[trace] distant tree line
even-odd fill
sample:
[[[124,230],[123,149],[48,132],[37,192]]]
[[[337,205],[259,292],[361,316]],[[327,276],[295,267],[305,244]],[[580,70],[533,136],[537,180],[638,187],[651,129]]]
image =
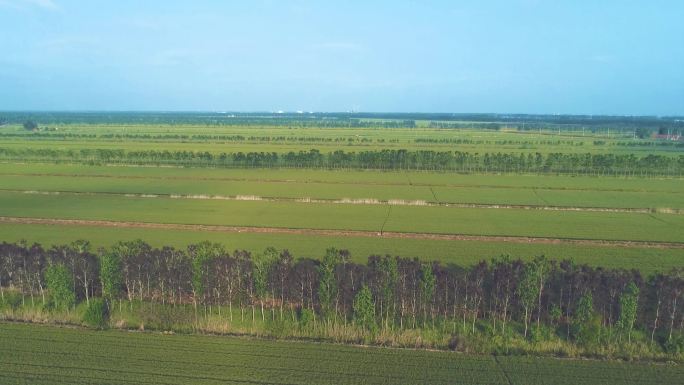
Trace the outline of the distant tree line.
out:
[[[99,134],[67,132],[59,132],[53,128],[51,131],[33,131],[29,133],[9,132],[0,132],[0,137],[24,138],[59,139],[97,139],[120,140],[156,140],[238,142],[258,142],[262,143],[275,142],[300,143],[386,143],[398,143],[400,139],[390,139],[362,137],[286,136],[273,136],[202,134],[187,134],[109,133]],[[493,140],[472,139],[468,138],[424,137],[414,138],[413,143],[424,144],[482,145],[555,146],[583,146],[586,142],[575,140],[515,140],[511,139]],[[592,143],[597,146],[611,145],[629,147],[669,147],[684,148],[684,142],[680,141],[653,140],[649,141],[645,140],[614,141],[608,142],[604,140],[596,140]]]
[[[431,121],[428,125],[429,128],[446,129],[474,129],[489,130],[498,131],[507,126],[499,123],[487,122],[480,122],[476,123],[472,122],[461,122],[439,121]]]
[[[38,129],[38,125],[35,121],[29,120],[28,120],[23,123],[24,130],[33,131],[37,129]]]
[[[586,143],[582,141],[566,140],[514,140],[510,139],[494,140],[487,140],[464,138],[447,138],[439,137],[433,138],[426,137],[422,138],[418,138],[414,139],[414,143],[447,144],[487,145],[530,145],[553,146],[582,146]]]
[[[69,309],[77,302],[103,298],[112,306],[139,301],[170,305],[192,305],[197,317],[227,309],[226,318],[240,317],[244,321],[310,318],[315,323],[354,323],[371,333],[384,329],[440,328],[455,333],[473,333],[484,325],[492,335],[505,336],[513,327],[526,338],[540,338],[540,333],[551,333],[582,344],[599,344],[609,341],[631,341],[634,332],[639,332],[640,338],[670,349],[684,349],[684,269],[644,277],[639,271],[597,268],[566,261],[556,262],[539,256],[528,262],[504,256],[469,267],[388,256],[370,256],[366,264],[352,263],[349,252],[332,248],[319,260],[304,258],[295,259],[288,251],[271,248],[255,255],[243,250],[228,251],[218,244],[203,242],[181,249],[169,247],[154,248],[140,240],[116,243],[113,247],[93,252],[85,240],[45,249],[39,245],[0,243],[0,295],[2,300],[11,293],[21,293],[20,302]]]
[[[436,125],[470,125],[474,123],[501,125],[527,130],[534,130],[551,127],[555,130],[576,130],[584,127],[602,129],[609,128],[630,133],[641,127],[656,130],[662,127],[670,129],[684,129],[684,121],[683,117],[583,115],[554,115],[467,113],[378,113],[358,112],[272,113],[258,112],[254,113],[236,112],[43,112],[6,112],[2,114],[8,122],[20,124],[27,120],[33,120],[48,124],[139,124],[241,126],[255,127],[262,126],[309,127],[415,127],[417,121],[428,121]]]
[[[67,139],[101,139],[124,140],[167,140],[190,141],[245,142],[267,142],[312,143],[341,143],[343,144],[352,142],[369,143],[375,142],[384,143],[386,139],[380,138],[354,137],[327,137],[305,136],[248,136],[240,135],[182,134],[116,134],[112,133],[98,134],[59,132],[32,132],[29,134],[8,132],[10,133],[0,133],[0,137],[24,138]],[[390,138],[389,142],[393,142]]]
[[[662,140],[658,141],[630,141],[626,142],[622,141],[614,142],[615,146],[634,147],[663,147],[680,148],[684,148],[684,141],[671,141]]]
[[[78,150],[19,148],[0,148],[0,159],[83,162],[98,163],[149,164],[192,166],[206,166],[236,168],[304,168],[450,171],[467,173],[480,172],[515,172],[604,175],[652,175],[681,176],[684,169],[684,155],[670,156],[651,154],[644,156],[628,154],[556,153],[475,153],[455,151],[410,150],[379,150],[348,152],[341,150],[325,153],[316,150],[282,153],[271,152],[221,153],[158,150],[134,151],[111,149],[84,149]]]

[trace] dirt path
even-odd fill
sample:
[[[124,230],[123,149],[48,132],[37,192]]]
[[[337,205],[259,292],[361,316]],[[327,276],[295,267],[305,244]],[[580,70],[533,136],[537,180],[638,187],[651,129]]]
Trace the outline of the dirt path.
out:
[[[180,224],[94,220],[10,217],[0,217],[0,223],[17,224],[56,225],[120,228],[132,228],[195,231],[234,233],[288,234],[297,235],[321,236],[338,237],[359,237],[374,238],[467,241],[494,242],[504,242],[530,244],[568,244],[584,246],[639,248],[684,249],[684,243],[610,240],[573,239],[512,236],[487,236],[481,235],[447,234],[388,232],[381,233],[372,231],[348,230],[337,230],[294,228],[235,226]]]
[[[296,203],[325,204],[385,205],[394,206],[450,207],[455,208],[494,209],[509,209],[555,211],[596,212],[623,213],[639,213],[652,215],[654,213],[684,215],[684,209],[619,208],[587,207],[536,205],[492,204],[465,203],[453,202],[441,202],[418,200],[395,199],[383,200],[373,198],[339,199],[331,199],[303,197],[299,198],[289,197],[268,197],[252,195],[236,195],[232,196],[220,195],[194,194],[125,193],[113,192],[52,191],[38,190],[26,190],[4,189],[0,188],[0,192],[43,195],[111,196],[123,196],[133,198],[156,198],[179,199],[212,200],[246,201],[283,202]],[[653,219],[662,220],[655,217]]]

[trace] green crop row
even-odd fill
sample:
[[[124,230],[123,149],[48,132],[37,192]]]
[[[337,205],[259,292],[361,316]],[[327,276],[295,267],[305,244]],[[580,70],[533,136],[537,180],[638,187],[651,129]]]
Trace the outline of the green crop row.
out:
[[[684,194],[684,178],[626,178],[583,176],[507,174],[462,174],[447,172],[409,171],[338,170],[290,169],[242,169],[122,166],[90,166],[78,164],[26,163],[0,163],[0,175],[51,176],[73,176],[133,179],[139,178],[157,180],[160,185],[170,180],[184,180],[192,183],[204,180],[214,183],[224,181],[281,182],[292,182],[316,184],[329,184],[336,186],[342,184],[396,186],[422,186],[456,188],[499,188],[573,191],[675,193]]]
[[[229,201],[162,198],[147,198],[104,195],[77,196],[69,194],[53,195],[0,192],[0,216],[126,221],[183,224],[248,226],[288,228],[407,232],[496,236],[523,236],[609,240],[684,242],[684,215],[620,213],[473,208],[401,206],[254,201]]]
[[[612,362],[563,360],[526,357],[507,357],[473,356],[453,353],[374,348],[364,348],[303,342],[267,341],[246,338],[168,335],[111,331],[103,332],[29,325],[0,323],[0,334],[4,349],[0,349],[0,380],[4,384],[106,383],[129,384],[216,384],[220,383],[321,384],[531,384],[541,383],[568,384],[608,384],[626,381],[633,384],[651,384],[676,383],[684,373],[681,365],[632,364]]]
[[[651,146],[617,146],[618,142],[631,140],[621,135],[607,137],[604,129],[599,137],[593,136],[590,131],[564,132],[560,135],[549,130],[521,132],[462,129],[409,128],[311,127],[236,126],[176,125],[132,124],[61,124],[49,126],[58,130],[48,132],[54,135],[94,135],[98,137],[85,139],[76,137],[69,137],[49,139],[32,136],[20,126],[5,126],[0,133],[23,135],[19,137],[0,137],[0,143],[11,146],[32,143],[54,148],[110,148],[123,145],[127,149],[137,149],[143,147],[147,149],[199,149],[209,151],[282,151],[308,150],[306,139],[321,139],[317,144],[323,152],[354,147],[369,149],[391,148],[461,150],[485,152],[494,151],[548,152],[552,151],[569,152],[657,153],[662,154],[672,153],[671,149]],[[221,140],[220,136],[227,137],[239,136],[244,137],[302,138],[305,142],[259,141],[239,141]],[[211,140],[203,141],[183,139],[126,138],[135,135],[205,137]],[[344,142],[325,142],[326,139],[336,139],[345,138]],[[215,135],[219,139],[210,139]],[[644,142],[632,140],[636,143]]]
[[[0,223],[0,233],[3,241],[17,242],[23,239],[46,246],[67,244],[80,239],[87,239],[96,247],[108,247],[120,240],[141,239],[157,247],[168,245],[181,248],[206,240],[223,244],[229,251],[239,247],[258,254],[267,246],[290,250],[296,257],[322,258],[329,246],[349,250],[354,261],[364,263],[369,255],[397,255],[419,258],[426,261],[434,260],[461,265],[470,265],[505,254],[526,260],[538,255],[543,255],[556,260],[571,259],[578,263],[617,269],[638,269],[645,275],[682,266],[683,249],[596,246],[557,244],[520,243],[485,241],[463,241],[396,239],[387,238],[318,236],[287,234],[231,233],[184,230],[90,227],[86,226],[15,224]]]
[[[468,204],[554,206],[566,207],[684,209],[684,193],[653,192],[543,189],[504,187],[467,187],[412,185],[388,185],[353,183],[317,183],[290,181],[171,179],[162,180],[153,175],[148,178],[123,178],[105,175],[95,178],[91,176],[45,175],[0,175],[0,188],[4,190],[31,191],[48,191],[129,194],[197,195],[230,197],[243,196],[252,196],[289,199],[306,198],[333,200],[395,200]],[[254,176],[259,174],[254,170]]]

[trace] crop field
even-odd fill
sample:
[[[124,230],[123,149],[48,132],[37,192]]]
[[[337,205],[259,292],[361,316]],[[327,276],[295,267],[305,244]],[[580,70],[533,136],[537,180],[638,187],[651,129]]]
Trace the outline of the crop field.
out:
[[[408,384],[479,385],[684,385],[684,121],[680,69],[683,2],[559,4],[523,1],[504,8],[496,5],[407,2],[392,5],[340,2],[145,2],[144,7],[118,1],[92,6],[73,0],[0,0],[0,80],[0,385]]]
[[[605,131],[595,134],[588,132],[557,132],[546,130],[542,132],[490,131],[475,129],[448,130],[421,127],[384,129],[376,128],[340,127],[336,128],[251,126],[163,125],[142,124],[138,125],[67,124],[53,126],[57,130],[47,134],[38,136],[27,133],[20,125],[4,127],[0,134],[0,148],[14,148],[85,149],[165,150],[174,151],[242,152],[259,151],[274,152],[307,151],[314,147],[325,153],[338,150],[353,151],[391,149],[450,151],[533,153],[561,152],[566,153],[612,153],[677,155],[682,150],[668,146],[627,146],[631,137],[624,133],[613,133],[612,137]]]
[[[522,173],[483,174],[425,171],[332,170],[275,168],[245,169],[201,167],[131,166],[25,162],[20,158],[0,162],[0,227],[5,241],[25,240],[50,245],[87,237],[95,245],[108,246],[119,240],[139,238],[156,245],[170,244],[181,247],[205,239],[256,252],[267,246],[290,250],[300,256],[319,258],[330,245],[349,250],[359,262],[373,254],[389,254],[468,264],[505,254],[526,259],[543,254],[556,259],[567,258],[596,265],[656,271],[681,266],[684,252],[684,180],[677,178],[605,177]],[[437,129],[419,121],[414,128],[312,127],[281,127],[264,125],[110,124],[56,123],[51,130],[35,135],[14,124],[0,128],[0,147],[66,149],[77,151],[90,148],[173,151],[245,152],[330,151],[355,151],[389,149],[484,152],[650,154],[680,155],[678,147],[635,142],[627,133],[600,131],[490,131],[478,129]]]
[[[4,342],[0,354],[0,376],[2,384],[84,384],[88,383],[109,384],[228,384],[251,383],[284,384],[411,384],[420,383],[443,384],[603,384],[623,383],[638,384],[675,384],[684,376],[683,366],[675,365],[563,360],[543,358],[475,356],[455,353],[355,347],[302,342],[269,341],[232,337],[169,335],[112,331],[102,332],[41,326],[0,323],[0,339]]]
[[[410,141],[420,138],[445,139],[453,139],[455,134],[462,138],[486,140],[517,139],[521,140],[539,138],[547,140],[570,139],[576,142],[592,143],[597,139],[605,140],[609,143],[631,138],[629,131],[612,131],[612,137],[606,128],[594,130],[569,130],[565,128],[561,131],[553,130],[547,126],[539,130],[523,132],[505,129],[497,130],[487,130],[477,129],[478,124],[473,122],[454,122],[461,124],[466,124],[466,128],[456,129],[431,128],[417,121],[416,127],[394,127],[390,129],[378,127],[345,127],[343,122],[329,127],[316,127],[315,125],[303,127],[300,121],[294,120],[288,126],[279,126],[257,123],[250,123],[247,119],[242,123],[223,125],[197,124],[165,124],[143,123],[134,124],[72,123],[54,123],[49,125],[56,129],[48,133],[57,137],[64,134],[81,135],[95,135],[99,137],[115,139],[119,135],[153,135],[157,138],[190,139],[193,134],[195,139],[207,139],[197,135],[239,135],[247,138],[259,136],[268,137],[282,137],[361,138],[384,140],[394,139],[404,141]],[[8,124],[3,131],[4,135],[35,137],[31,132],[26,132],[21,124]],[[189,138],[177,138],[178,135],[187,135]]]
[[[170,180],[177,179],[193,181],[201,180],[218,181],[242,181],[297,182],[308,183],[382,185],[398,186],[473,187],[504,188],[527,188],[581,191],[585,190],[639,192],[660,192],[681,193],[682,180],[678,178],[615,178],[603,177],[523,174],[463,174],[444,172],[406,171],[332,170],[296,169],[223,169],[207,167],[147,167],[125,166],[105,166],[70,164],[0,162],[0,175],[51,176],[81,176],[127,178],[143,178]]]
[[[396,255],[468,265],[505,254],[526,260],[538,255],[545,255],[556,260],[571,259],[576,262],[609,268],[639,268],[645,275],[682,266],[682,249],[633,247],[625,247],[566,244],[519,243],[496,241],[403,239],[376,237],[308,236],[285,234],[233,232],[228,233],[187,229],[180,230],[147,228],[103,227],[84,225],[57,225],[4,223],[0,222],[0,231],[7,242],[25,240],[50,245],[65,244],[81,239],[87,239],[96,247],[108,247],[120,240],[141,239],[157,247],[168,245],[181,248],[206,240],[223,244],[230,250],[239,249],[260,252],[268,245],[290,250],[294,255],[311,258],[320,258],[328,247],[350,250],[353,261],[365,262],[369,255]]]
[[[192,142],[170,141],[123,141],[68,139],[48,140],[42,139],[20,140],[13,138],[0,140],[0,148],[21,149],[25,148],[59,150],[102,149],[134,151],[153,150],[184,151],[197,151],[217,154],[221,152],[274,152],[278,153],[308,151],[315,146],[320,152],[325,153],[341,150],[348,151],[357,151],[391,149],[428,150],[441,151],[502,152],[519,154],[560,152],[567,153],[592,153],[655,154],[669,156],[676,156],[679,152],[669,149],[636,148],[609,147],[588,145],[582,146],[555,147],[543,144],[535,145],[526,145],[522,144],[504,145],[485,144],[479,145],[447,144],[417,144],[413,142],[403,143],[351,143],[344,141],[329,143],[301,143],[297,141],[291,144],[276,142],[221,142],[199,141]]]
[[[164,168],[96,167],[89,169],[60,165],[0,164],[0,184],[3,190],[57,192],[218,196],[223,197],[250,196],[269,198],[308,198],[329,200],[410,201],[406,203],[509,205],[603,208],[639,208],[661,210],[684,208],[684,191],[678,191],[679,184],[672,180],[645,181],[637,179],[625,179],[620,186],[596,186],[591,183],[604,180],[596,178],[565,178],[567,183],[561,186],[555,177],[537,176],[486,178],[470,175],[440,175],[420,173],[406,174],[370,171],[339,171],[313,174],[308,170],[297,172],[277,172],[218,170],[213,173],[198,169],[185,169],[169,170]]]
[[[5,251],[0,260],[2,319],[85,325],[93,298],[104,297],[103,264],[122,250],[118,242],[140,239],[158,250],[138,249],[136,258],[119,259],[118,271],[128,277],[118,285],[119,319],[106,312],[105,331],[0,323],[0,383],[5,384],[209,384],[213,383],[320,384],[611,384],[615,383],[646,384],[676,383],[683,375],[680,356],[664,344],[664,321],[658,325],[657,341],[646,342],[653,320],[646,314],[631,354],[651,362],[672,360],[673,364],[557,359],[550,356],[621,358],[628,356],[580,344],[566,333],[552,332],[539,343],[530,341],[521,323],[522,308],[510,312],[511,336],[521,351],[545,357],[499,356],[498,331],[488,331],[499,299],[469,313],[470,284],[494,289],[494,281],[467,281],[481,263],[504,255],[525,261],[525,269],[548,258],[550,266],[576,266],[557,262],[570,259],[594,279],[595,295],[622,291],[598,287],[639,271],[650,285],[655,273],[664,273],[673,283],[684,262],[684,189],[682,148],[674,144],[631,138],[628,134],[571,130],[533,132],[435,129],[423,121],[412,128],[278,127],[265,125],[55,124],[48,130],[29,132],[16,125],[0,126],[0,241]],[[435,293],[451,293],[445,284],[453,284],[451,331],[428,327],[425,304],[421,323],[405,330],[403,306],[396,335],[397,320],[383,320],[380,339],[358,339],[355,334],[358,291],[341,303],[350,305],[352,317],[343,316],[344,329],[324,321],[320,291],[323,283],[304,280],[320,279],[330,248],[349,251],[350,284],[359,283],[354,271],[378,268],[371,256],[401,256],[404,280],[414,259],[439,262],[448,276],[436,282]],[[223,260],[229,284],[230,299],[213,303],[196,296],[194,259],[204,240],[224,246]],[[59,258],[71,258],[79,240],[89,241],[90,254],[73,257],[69,266],[93,265],[90,303],[74,285],[87,276],[61,282],[76,293],[71,309],[55,311],[48,272],[63,267]],[[274,266],[260,271],[267,247],[290,251],[294,261],[288,274],[289,297],[265,296],[256,284],[271,280],[267,287],[276,288]],[[414,151],[405,164],[370,152],[347,163],[306,163],[306,155],[388,150]],[[278,300],[291,308],[285,324],[279,310],[282,334],[254,330],[255,316],[271,327],[263,312],[275,317]],[[232,333],[304,339],[296,342],[240,337],[160,334],[160,330],[200,333]],[[446,349],[455,340],[460,353],[318,343],[311,340]],[[234,157],[236,152],[278,153],[280,163],[239,163]],[[193,275],[180,281],[150,288],[150,279],[167,271]],[[177,300],[187,306],[194,302],[194,320],[160,310]],[[453,167],[441,169],[436,151],[469,153],[465,158],[450,157]],[[133,298],[163,305],[133,312]],[[49,291],[48,302],[30,286],[42,279]],[[153,267],[131,287],[128,273]],[[424,264],[419,264],[421,283],[403,284],[423,288]],[[19,266],[16,254],[36,259]],[[500,153],[517,155],[497,158],[498,168],[487,168]],[[204,158],[173,151],[215,154]],[[478,159],[476,168],[457,159]],[[304,152],[303,158],[286,158],[290,152]],[[165,327],[164,317],[181,317]],[[122,301],[127,300],[130,311],[121,313]],[[126,328],[153,331],[145,333],[120,330]],[[221,293],[223,280],[210,293]],[[122,150],[94,153],[92,149]],[[644,293],[657,293],[652,285]],[[549,302],[550,293],[538,299]]]
[[[133,197],[122,195],[32,194],[13,192],[0,192],[0,216],[125,221],[160,223],[313,229],[419,233],[558,238],[666,242],[682,242],[683,215],[641,213],[568,211],[443,207],[430,206],[341,204],[268,201],[197,199],[180,199],[168,197]]]

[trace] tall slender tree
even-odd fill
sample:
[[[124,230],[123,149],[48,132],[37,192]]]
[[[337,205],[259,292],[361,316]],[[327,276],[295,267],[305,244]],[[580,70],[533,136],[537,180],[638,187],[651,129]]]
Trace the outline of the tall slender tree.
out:
[[[627,332],[629,342],[631,343],[631,335],[637,315],[637,311],[639,295],[640,290],[634,282],[630,282],[625,289],[620,297],[620,316],[618,320],[618,326],[621,332]]]
[[[317,294],[322,313],[327,320],[332,320],[336,317],[335,310],[335,299],[337,295],[338,287],[336,279],[335,271],[338,265],[342,261],[339,251],[335,248],[329,248],[318,267],[319,278]]]
[[[421,265],[420,274],[420,293],[421,303],[423,310],[423,325],[425,325],[427,318],[428,307],[430,308],[430,312],[432,312],[432,307],[436,284],[435,276],[433,270],[432,264],[425,263]]]
[[[73,290],[71,277],[68,269],[62,264],[51,264],[46,270],[46,286],[50,293],[55,308],[68,311],[76,304],[76,296]]]
[[[121,260],[119,254],[112,251],[103,251],[100,255],[100,269],[99,273],[100,277],[102,296],[110,303],[119,298],[123,284]]]
[[[353,317],[356,324],[367,331],[373,332],[376,330],[377,326],[375,318],[375,306],[370,289],[365,285],[363,285],[354,298],[353,311]]]

